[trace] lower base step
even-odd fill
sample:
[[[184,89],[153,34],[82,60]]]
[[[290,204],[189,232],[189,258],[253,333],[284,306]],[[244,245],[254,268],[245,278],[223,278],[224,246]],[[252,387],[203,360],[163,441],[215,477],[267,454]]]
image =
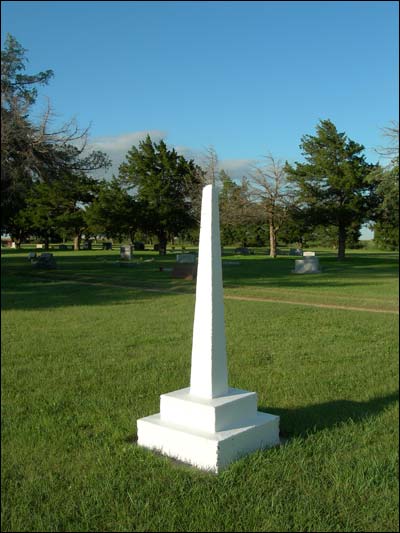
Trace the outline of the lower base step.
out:
[[[253,451],[279,445],[279,416],[258,412],[256,417],[242,422],[239,427],[213,433],[192,430],[179,425],[163,421],[159,414],[148,416],[137,421],[138,435],[138,445],[159,451],[164,454],[202,469],[218,472],[225,468],[235,460]]]

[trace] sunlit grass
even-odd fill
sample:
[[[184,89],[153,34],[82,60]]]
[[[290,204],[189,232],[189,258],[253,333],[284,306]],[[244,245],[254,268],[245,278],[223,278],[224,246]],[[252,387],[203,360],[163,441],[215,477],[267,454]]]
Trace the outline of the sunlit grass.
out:
[[[159,394],[188,386],[194,305],[194,283],[170,279],[170,273],[158,271],[158,258],[149,251],[145,257],[156,259],[153,263],[142,263],[137,270],[118,267],[116,254],[109,256],[94,251],[77,254],[57,252],[58,270],[36,272],[21,253],[3,255],[2,368],[2,531],[398,531],[398,333],[398,315],[225,299],[225,315],[230,385],[258,392],[259,409],[280,415],[282,435],[287,439],[285,446],[251,454],[216,476],[177,463],[136,446],[136,419],[159,411]],[[397,279],[395,254],[356,254],[343,266],[336,266],[333,256],[326,256],[326,275],[300,277],[289,274],[294,258],[226,257],[241,264],[224,267],[225,294],[286,297],[320,299],[321,292],[333,302],[369,302],[367,306],[394,309]],[[150,287],[179,292],[151,292],[140,289]],[[85,285],[84,281],[102,282],[108,285]],[[166,263],[174,261],[173,256],[162,259]]]

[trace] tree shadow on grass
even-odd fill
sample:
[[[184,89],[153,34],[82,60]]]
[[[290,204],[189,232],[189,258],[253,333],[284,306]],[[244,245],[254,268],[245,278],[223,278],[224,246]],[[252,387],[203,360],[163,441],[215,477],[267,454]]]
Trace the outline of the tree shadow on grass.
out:
[[[399,391],[387,395],[374,398],[364,402],[359,402],[351,400],[336,400],[319,404],[309,405],[295,409],[282,409],[259,407],[259,411],[266,412],[280,416],[280,428],[282,437],[288,438],[298,436],[304,437],[308,435],[328,428],[332,428],[342,423],[352,421],[357,423],[371,416],[375,416],[399,400]]]
[[[2,261],[2,280],[4,287],[3,309],[21,309],[55,307],[71,305],[94,305],[120,303],[137,297],[130,290],[142,291],[139,298],[164,297],[178,293],[187,294],[195,294],[195,281],[176,280],[171,277],[171,270],[176,258],[174,253],[164,257],[149,256],[143,255],[143,261],[121,268],[116,254],[112,255],[95,251],[86,255],[74,255],[61,252],[55,253],[58,269],[50,271],[36,271],[23,254],[6,254]],[[321,257],[322,274],[303,276],[292,274],[295,257],[281,257],[274,259],[263,256],[235,256],[235,264],[223,263],[223,279],[225,289],[243,288],[247,286],[273,288],[291,288],[289,289],[336,287],[343,289],[349,286],[363,286],[376,285],[376,278],[397,276],[398,257],[388,254],[362,254],[351,257],[341,265],[333,256]],[[94,286],[94,283],[108,283],[109,287]],[[54,285],[46,284],[45,279]]]
[[[116,285],[104,286],[99,284],[82,281],[70,280],[55,280],[35,279],[31,280],[22,280],[18,283],[2,290],[1,306],[2,310],[14,310],[45,309],[72,306],[105,305],[115,305],[130,304],[133,300],[141,301],[158,298],[165,298],[169,296],[176,296],[177,292],[156,292],[133,286],[129,287]]]

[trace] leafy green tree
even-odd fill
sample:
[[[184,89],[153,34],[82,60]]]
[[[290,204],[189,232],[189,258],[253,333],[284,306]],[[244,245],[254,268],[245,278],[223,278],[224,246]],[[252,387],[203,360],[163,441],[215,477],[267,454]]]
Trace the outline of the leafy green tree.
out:
[[[117,179],[114,176],[111,182],[104,181],[100,184],[100,188],[98,196],[85,212],[85,217],[89,227],[92,231],[104,233],[109,238],[114,238],[121,241],[125,235],[129,236],[132,244],[134,241],[136,232],[142,220],[146,216],[139,202],[123,188]]]
[[[187,160],[173,149],[169,150],[163,140],[158,143],[152,141],[149,134],[145,140],[140,142],[138,147],[133,146],[129,151],[124,162],[119,167],[119,177],[121,182],[134,191],[135,198],[143,207],[147,214],[140,222],[140,230],[153,233],[159,238],[159,255],[165,255],[167,242],[169,238],[193,227],[196,223],[196,215],[193,206],[194,194],[198,194],[201,172],[192,160]]]
[[[1,135],[2,139],[1,162],[1,196],[2,230],[6,225],[10,218],[18,212],[25,204],[24,198],[33,184],[30,168],[32,142],[35,132],[34,128],[27,118],[30,106],[36,101],[37,91],[36,85],[46,84],[53,74],[51,70],[32,75],[23,74],[26,62],[25,55],[26,51],[13,36],[7,35],[5,42],[5,50],[1,50]]]
[[[349,228],[355,223],[360,224],[368,220],[375,200],[374,188],[367,178],[375,167],[367,163],[363,154],[364,147],[348,138],[344,133],[339,133],[333,123],[329,120],[321,120],[317,126],[315,136],[307,135],[302,137],[300,147],[306,163],[297,163],[293,166],[287,163],[285,169],[289,180],[297,186],[300,203],[314,221],[315,225],[331,225],[336,227],[338,244],[338,259],[345,259],[346,238]]]
[[[74,121],[67,122],[55,131],[49,131],[49,123],[52,112],[50,105],[37,123],[32,121],[29,116],[31,109],[37,98],[37,86],[46,84],[53,75],[52,71],[48,70],[31,75],[24,73],[27,60],[25,56],[26,51],[13,36],[7,35],[5,42],[5,49],[1,51],[2,64],[1,69],[1,127],[2,141],[1,164],[1,226],[2,230],[21,234],[22,228],[16,225],[18,219],[23,219],[16,216],[20,210],[27,206],[27,198],[36,183],[50,181],[60,172],[84,172],[106,167],[110,165],[109,157],[98,151],[88,153],[86,149],[87,130],[80,131]],[[81,146],[73,144],[79,141]]]
[[[307,216],[304,210],[300,209],[297,205],[293,204],[287,207],[285,220],[279,230],[279,237],[282,242],[286,244],[296,244],[297,247],[301,248],[305,246],[310,237],[313,227],[312,223]]]
[[[221,236],[221,240],[223,244],[241,243],[243,247],[249,246],[249,242],[257,241],[258,230],[260,225],[262,225],[261,216],[261,212],[258,205],[251,201],[248,182],[244,177],[239,184],[234,182],[223,169],[219,174],[219,181],[223,184],[219,197]]]
[[[399,128],[398,123],[394,122],[389,126],[384,129],[384,136],[389,139],[389,145],[378,150],[379,153],[390,160],[388,164],[384,166],[380,166],[371,174],[370,179],[376,186],[376,193],[379,199],[379,203],[376,208],[373,217],[375,223],[373,227],[374,231],[374,240],[380,247],[392,249],[398,249],[399,245]]]
[[[30,227],[32,232],[43,239],[47,250],[52,235],[63,233],[72,236],[75,250],[79,250],[82,235],[87,229],[87,224],[85,218],[85,209],[93,200],[98,190],[98,184],[96,180],[83,173],[63,173],[51,182],[39,182],[34,185],[27,198],[27,206],[16,215],[16,221],[23,228]]]

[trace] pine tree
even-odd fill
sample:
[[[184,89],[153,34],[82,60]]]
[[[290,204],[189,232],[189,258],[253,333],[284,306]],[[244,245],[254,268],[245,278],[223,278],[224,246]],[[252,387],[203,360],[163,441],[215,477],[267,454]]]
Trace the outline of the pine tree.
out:
[[[306,162],[300,163],[296,162],[294,167],[286,163],[285,169],[289,180],[298,186],[299,200],[303,207],[315,224],[332,225],[336,227],[338,238],[338,259],[343,260],[345,256],[347,230],[355,223],[362,223],[368,220],[371,207],[374,201],[374,188],[367,179],[374,166],[367,163],[363,154],[364,147],[348,138],[344,133],[339,133],[333,123],[329,120],[321,120],[317,126],[315,136],[307,135],[302,137],[300,147]]]
[[[160,256],[165,254],[168,239],[196,225],[196,218],[193,206],[193,197],[199,193],[200,175],[200,169],[194,164],[193,160],[187,160],[173,149],[169,150],[163,140],[154,144],[149,135],[144,140],[140,142],[138,147],[133,146],[126,156],[125,162],[121,164],[119,171],[119,178],[127,186],[131,187],[137,200],[143,205],[146,215],[141,222],[141,230],[154,233],[158,237]]]

